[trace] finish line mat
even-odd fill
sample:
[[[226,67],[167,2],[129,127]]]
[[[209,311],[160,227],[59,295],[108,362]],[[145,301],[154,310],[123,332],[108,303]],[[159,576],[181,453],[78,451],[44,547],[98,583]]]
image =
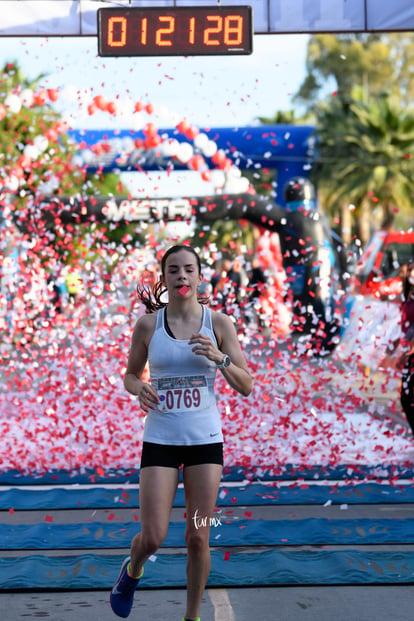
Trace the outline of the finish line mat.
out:
[[[249,553],[212,550],[212,567],[207,586],[239,586],[288,584],[292,585],[375,584],[389,584],[414,583],[414,552],[385,552],[349,550],[321,551],[285,551],[273,549],[261,552]],[[123,557],[86,554],[75,557],[56,557],[32,555],[20,558],[0,558],[0,588],[15,589],[39,588],[58,589],[111,589],[118,576]],[[141,583],[142,588],[165,588],[184,587],[186,583],[185,570],[186,558],[184,554],[163,555],[158,554],[153,562],[147,561],[146,572]]]

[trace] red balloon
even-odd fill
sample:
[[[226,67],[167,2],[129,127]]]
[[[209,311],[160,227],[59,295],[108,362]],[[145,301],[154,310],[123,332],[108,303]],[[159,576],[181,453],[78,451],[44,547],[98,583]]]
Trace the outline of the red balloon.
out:
[[[101,155],[103,151],[103,145],[98,143],[99,144],[92,145],[91,150],[97,155]]]
[[[187,121],[186,120],[182,120],[176,125],[176,129],[181,133],[185,135],[187,131],[188,131],[190,127]]]
[[[94,97],[93,101],[99,110],[106,110],[107,104],[107,102],[104,96],[102,95],[98,95]]]
[[[111,114],[116,114],[116,105],[115,103],[111,101],[112,102],[108,102],[106,106],[106,110]]]
[[[191,126],[183,132],[188,139],[193,140],[200,132],[200,130],[195,126]]]
[[[33,98],[33,102],[37,105],[43,105],[45,104],[47,95],[45,91],[43,90],[41,90],[34,94]]]
[[[188,167],[193,170],[198,171],[202,169],[205,164],[205,161],[202,155],[196,154],[198,155],[195,155],[190,159],[188,163]]]
[[[144,147],[148,149],[153,148],[159,145],[161,141],[160,135],[159,137],[157,133],[153,135],[147,135],[144,141]]]
[[[59,97],[59,93],[58,89],[54,88],[53,89],[49,89],[47,90],[47,94],[49,98],[50,101],[55,102],[57,101]]]
[[[208,170],[204,170],[201,174],[201,176],[202,180],[207,182],[210,181],[211,177],[211,172]]]
[[[152,136],[156,135],[158,130],[155,124],[153,123],[147,123],[143,129],[143,133],[147,136]]]
[[[216,151],[216,152],[212,157],[212,162],[216,165],[220,167],[224,164],[227,158],[223,150],[222,151],[221,149]]]

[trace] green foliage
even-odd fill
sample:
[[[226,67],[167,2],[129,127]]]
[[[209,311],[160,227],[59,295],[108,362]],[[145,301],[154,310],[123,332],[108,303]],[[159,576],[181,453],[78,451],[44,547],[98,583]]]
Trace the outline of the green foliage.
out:
[[[414,109],[402,110],[394,98],[382,96],[365,103],[359,90],[354,88],[352,100],[344,101],[339,98],[319,108],[317,126],[319,158],[313,173],[313,180],[324,190],[325,203],[334,207],[342,201],[355,204],[357,217],[363,201],[368,201],[372,210],[382,205],[386,221],[399,210],[408,217],[410,212],[414,193],[414,161],[411,155],[414,151]]]
[[[75,149],[69,142],[59,116],[53,109],[43,89],[33,90],[44,76],[39,76],[33,81],[26,80],[21,74],[21,70],[12,63],[7,63],[0,74],[0,98],[3,102],[2,107],[2,119],[0,123],[0,138],[2,146],[1,175],[4,180],[10,175],[19,179],[19,185],[16,200],[19,206],[24,206],[28,199],[43,192],[54,195],[67,192],[72,193],[83,184],[83,174],[71,162]],[[29,93],[34,94],[33,100],[15,109],[8,98],[15,96],[24,100],[24,96],[29,97]],[[9,100],[9,106],[4,106]]]
[[[307,74],[295,97],[295,101],[305,106],[308,113],[315,116],[319,146],[319,159],[314,169],[312,178],[318,186],[318,193],[325,212],[336,218],[339,210],[351,204],[355,205],[354,213],[358,229],[367,231],[373,223],[373,215],[382,211],[383,224],[395,217],[395,226],[406,228],[412,221],[412,201],[414,194],[414,108],[414,83],[412,69],[414,58],[414,33],[393,33],[385,34],[317,35],[310,38],[307,53]],[[363,222],[368,217],[370,222]]]
[[[328,88],[332,87],[329,93],[335,93],[341,98],[349,95],[354,86],[359,86],[369,90],[371,95],[377,95],[383,92],[398,93],[398,85],[401,75],[406,73],[403,63],[397,64],[393,50],[389,42],[390,38],[380,34],[345,34],[341,35],[327,34],[320,34],[311,37],[309,41],[306,61],[307,75],[294,99],[312,110],[315,105],[325,95]]]

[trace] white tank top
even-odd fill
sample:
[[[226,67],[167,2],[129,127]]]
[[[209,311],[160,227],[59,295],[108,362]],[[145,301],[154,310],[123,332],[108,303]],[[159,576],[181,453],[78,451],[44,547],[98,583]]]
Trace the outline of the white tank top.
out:
[[[144,441],[170,445],[192,445],[223,442],[220,414],[216,405],[214,386],[217,370],[216,364],[201,355],[194,354],[187,340],[178,340],[168,334],[165,327],[165,307],[157,312],[156,327],[149,345],[148,354],[151,382],[160,396],[160,404],[158,409],[149,411],[145,420]],[[203,305],[202,323],[200,333],[208,335],[217,346],[212,324],[211,310]]]

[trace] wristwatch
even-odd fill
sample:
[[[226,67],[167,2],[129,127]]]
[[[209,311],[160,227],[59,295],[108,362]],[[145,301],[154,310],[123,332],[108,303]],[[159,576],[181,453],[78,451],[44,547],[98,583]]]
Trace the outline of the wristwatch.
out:
[[[220,369],[224,369],[230,366],[231,362],[231,359],[229,355],[225,354],[224,354],[223,358],[220,364],[217,364],[217,368]]]

